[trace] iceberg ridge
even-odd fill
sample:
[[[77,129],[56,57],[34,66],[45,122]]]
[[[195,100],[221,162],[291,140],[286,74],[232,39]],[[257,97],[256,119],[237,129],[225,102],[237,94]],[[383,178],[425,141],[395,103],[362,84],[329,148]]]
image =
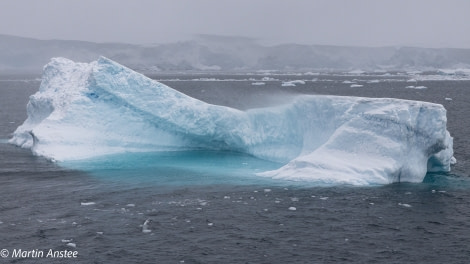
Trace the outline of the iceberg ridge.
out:
[[[35,154],[59,161],[92,158],[96,156],[127,152],[136,152],[203,149],[208,150],[227,150],[245,153],[261,158],[286,164],[278,170],[263,172],[258,175],[282,179],[361,185],[372,184],[385,184],[398,181],[421,182],[428,171],[449,171],[453,156],[452,138],[446,128],[446,111],[442,105],[423,102],[384,98],[377,99],[353,97],[303,95],[285,105],[242,111],[228,107],[209,104],[186,95],[129,69],[102,56],[98,61],[87,63],[78,63],[62,58],[54,58],[44,68],[43,79],[38,92],[31,96],[27,108],[28,118],[14,133],[10,143],[29,149]]]

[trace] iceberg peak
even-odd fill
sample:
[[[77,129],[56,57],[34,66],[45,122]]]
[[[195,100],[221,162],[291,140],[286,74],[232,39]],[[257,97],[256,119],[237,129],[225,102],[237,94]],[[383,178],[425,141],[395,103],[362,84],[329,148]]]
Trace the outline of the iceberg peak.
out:
[[[34,154],[60,161],[91,158],[114,153],[199,149],[236,151],[284,164],[280,169],[258,174],[274,178],[360,185],[369,184],[383,184],[400,181],[420,182],[428,171],[449,171],[453,157],[452,138],[446,128],[446,111],[442,105],[423,102],[384,98],[377,99],[354,97],[303,95],[285,105],[242,111],[228,107],[209,104],[186,95],[104,57],[100,57],[97,61],[89,63],[76,63],[64,58],[54,58],[44,68],[43,78],[39,91],[31,97],[27,106],[28,118],[15,132],[10,142],[19,146],[31,149]]]

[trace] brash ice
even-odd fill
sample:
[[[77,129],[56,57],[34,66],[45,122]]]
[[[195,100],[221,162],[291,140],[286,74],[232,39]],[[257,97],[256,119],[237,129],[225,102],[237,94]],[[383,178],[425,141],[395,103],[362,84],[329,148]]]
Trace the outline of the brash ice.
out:
[[[377,99],[352,97],[303,95],[284,105],[242,111],[228,107],[209,104],[186,95],[106,58],[102,57],[96,61],[89,63],[78,63],[62,58],[55,58],[45,66],[41,85],[38,92],[31,96],[27,107],[28,119],[16,129],[10,143],[26,148],[30,148],[34,154],[58,161],[85,159],[111,154],[130,152],[180,151],[199,149],[221,151],[227,150],[249,154],[262,159],[279,162],[285,165],[277,170],[259,173],[260,176],[303,181],[317,181],[325,183],[343,183],[359,185],[384,184],[400,181],[421,182],[428,171],[450,171],[450,164],[455,161],[453,154],[452,138],[446,128],[446,111],[442,105],[423,102],[383,98]]]

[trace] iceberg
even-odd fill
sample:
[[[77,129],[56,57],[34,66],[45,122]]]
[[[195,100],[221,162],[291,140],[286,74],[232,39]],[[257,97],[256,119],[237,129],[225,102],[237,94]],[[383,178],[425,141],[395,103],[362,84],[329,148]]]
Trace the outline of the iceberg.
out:
[[[77,63],[64,58],[54,58],[44,68],[42,81],[38,92],[30,97],[27,107],[28,118],[17,128],[9,142],[30,150],[35,154],[57,161],[88,159],[106,155],[130,152],[186,151],[200,150],[229,151],[245,153],[258,158],[281,163],[282,167],[276,170],[262,172],[257,175],[279,179],[337,184],[371,185],[404,181],[421,183],[427,172],[450,171],[450,165],[453,161],[453,140],[446,128],[446,111],[442,105],[424,102],[384,98],[368,98],[319,95],[302,95],[283,105],[243,111],[223,106],[209,104],[184,94],[106,58],[102,57],[92,63]]]
[[[358,88],[363,87],[363,85],[357,84],[353,84],[349,86],[352,88]]]

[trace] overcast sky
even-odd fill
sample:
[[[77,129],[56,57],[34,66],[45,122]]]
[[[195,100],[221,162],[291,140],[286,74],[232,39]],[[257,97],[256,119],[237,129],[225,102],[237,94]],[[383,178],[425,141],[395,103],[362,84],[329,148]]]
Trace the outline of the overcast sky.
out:
[[[101,42],[119,42],[143,44],[174,42],[189,39],[196,34],[208,34],[252,37],[266,44],[290,43],[368,46],[409,46],[470,48],[470,0],[267,0],[78,0],[0,0],[0,34],[6,34],[44,39],[68,39]]]

